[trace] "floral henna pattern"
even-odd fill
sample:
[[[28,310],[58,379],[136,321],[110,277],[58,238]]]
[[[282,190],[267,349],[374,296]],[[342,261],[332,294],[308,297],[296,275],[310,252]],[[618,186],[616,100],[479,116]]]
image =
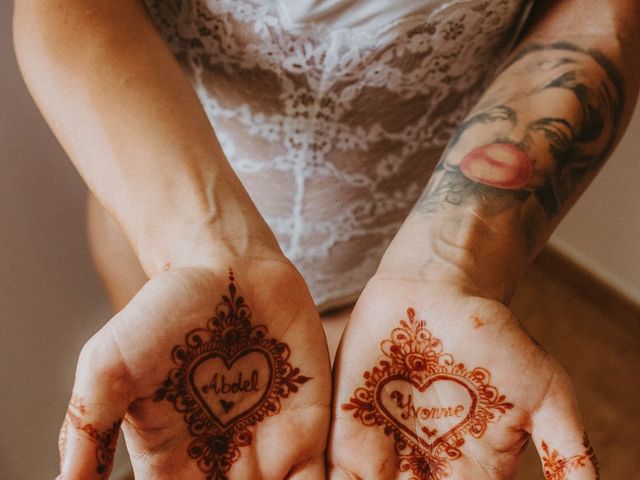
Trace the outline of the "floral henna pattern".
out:
[[[240,447],[251,445],[254,436],[249,429],[267,417],[278,413],[281,408],[281,401],[299,390],[299,386],[310,380],[289,362],[290,350],[289,345],[267,336],[267,327],[263,325],[253,326],[251,322],[252,312],[242,296],[238,296],[233,273],[229,272],[228,295],[223,295],[214,315],[207,323],[206,327],[192,330],[185,337],[185,344],[175,346],[171,354],[176,367],[172,369],[162,388],[156,391],[154,401],[170,401],[176,410],[183,415],[193,439],[188,448],[188,455],[194,459],[208,480],[223,480],[231,467],[240,457]]]
[[[64,462],[69,427],[85,432],[92,440],[96,445],[96,473],[102,478],[107,478],[112,468],[120,427],[122,420],[120,419],[114,422],[110,428],[104,431],[97,430],[91,423],[82,425],[82,416],[86,414],[86,408],[79,397],[73,394],[60,433],[58,443],[61,466]]]
[[[586,432],[584,432],[583,441],[583,445],[585,448],[585,453],[595,472],[596,476],[596,480],[599,480],[600,476],[600,469],[598,461],[593,448],[588,437]]]
[[[400,326],[391,332],[391,337],[380,344],[384,356],[373,369],[364,373],[364,386],[357,388],[348,403],[342,405],[343,410],[351,412],[363,425],[383,427],[385,434],[393,437],[399,460],[399,471],[412,473],[411,480],[439,480],[451,475],[450,461],[461,457],[460,447],[464,444],[467,434],[478,439],[485,433],[488,423],[497,421],[505,412],[514,406],[490,384],[490,373],[484,368],[467,369],[463,363],[456,363],[452,355],[444,352],[442,342],[431,335],[424,320],[417,320],[413,308],[408,308],[408,320],[400,320]]]
[[[110,472],[112,467],[121,421],[121,420],[114,422],[108,430],[102,431],[97,430],[90,424],[83,426],[82,430],[86,432],[96,443],[96,455],[97,465],[96,472],[106,478]]]
[[[542,459],[545,480],[568,480],[568,476],[571,472],[587,466],[588,461],[595,471],[596,480],[600,478],[599,470],[599,465],[593,449],[586,433],[584,433],[583,444],[585,450],[583,454],[568,457],[564,457],[555,449],[550,449],[547,443],[542,439],[541,444],[544,455]]]

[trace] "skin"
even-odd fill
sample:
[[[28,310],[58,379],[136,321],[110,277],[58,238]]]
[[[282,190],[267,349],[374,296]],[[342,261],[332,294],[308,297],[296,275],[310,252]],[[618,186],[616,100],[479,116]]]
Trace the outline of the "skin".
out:
[[[544,475],[546,480],[562,480],[568,478],[570,473],[583,469],[587,465],[594,469],[597,475],[599,475],[599,466],[588,437],[585,432],[583,443],[584,450],[582,454],[572,456],[568,458],[560,455],[558,451],[551,448],[542,439],[541,444],[541,448],[544,453],[542,457],[543,469]]]
[[[331,478],[417,478],[421,480],[434,480],[442,478],[469,479],[494,479],[513,478],[517,470],[519,459],[531,433],[551,438],[560,436],[563,447],[572,448],[572,431],[583,432],[569,379],[557,363],[528,336],[508,309],[501,303],[473,296],[436,284],[401,278],[384,278],[380,276],[369,283],[355,308],[342,340],[335,369],[339,379],[334,392],[336,406],[330,444]],[[396,440],[381,428],[364,425],[346,408],[355,390],[363,384],[363,371],[356,371],[351,365],[366,365],[369,371],[380,357],[380,344],[407,314],[396,304],[414,307],[417,319],[424,320],[433,338],[442,342],[443,351],[468,369],[483,368],[490,374],[490,383],[504,398],[501,404],[508,404],[502,413],[497,409],[490,409],[497,419],[486,424],[486,430],[476,438],[469,431],[462,434],[464,442],[459,448],[459,456],[453,459],[441,450],[419,446],[417,455],[410,456],[415,460],[434,459],[443,464],[446,474],[440,476],[436,470],[413,477],[399,471],[398,464],[400,457]],[[440,408],[457,404],[468,405],[469,395],[441,381],[433,386],[438,393],[435,397],[427,391],[422,392],[416,387],[410,390],[416,401]],[[423,426],[442,430],[455,427],[461,420],[455,417],[445,425],[414,418],[410,422],[416,429]],[[357,456],[363,447],[379,453],[363,462]],[[400,414],[400,409],[389,409],[396,420]],[[480,412],[463,411],[479,419]],[[366,329],[368,333],[365,342],[359,333]],[[475,327],[478,318],[482,327]],[[381,411],[377,403],[374,410]],[[395,302],[386,301],[390,296]]]
[[[128,305],[87,342],[80,355],[74,387],[74,396],[82,398],[84,407],[78,421],[82,426],[90,424],[97,430],[107,429],[116,419],[121,419],[136,478],[180,479],[195,478],[244,478],[256,476],[267,479],[292,478],[324,478],[323,450],[328,426],[330,379],[328,372],[329,359],[325,344],[316,340],[324,335],[303,281],[290,265],[284,263],[252,262],[239,263],[233,270],[237,279],[251,276],[263,286],[255,288],[253,282],[238,280],[238,292],[252,309],[252,325],[264,327],[268,338],[275,338],[290,349],[289,363],[301,371],[289,382],[298,390],[277,400],[274,411],[248,427],[237,427],[239,432],[251,432],[252,440],[246,445],[234,440],[231,445],[238,448],[228,476],[225,468],[198,467],[197,460],[209,455],[190,455],[194,440],[207,440],[208,436],[188,433],[184,413],[160,390],[167,387],[168,375],[178,366],[171,353],[176,346],[184,345],[189,331],[201,332],[216,313],[216,307],[223,294],[229,295],[226,275],[203,269],[172,269],[156,276],[145,284]],[[64,455],[61,478],[68,479],[108,478],[96,470],[96,444],[83,429],[70,425],[65,430],[63,443]],[[260,358],[247,356],[244,363],[233,363],[225,369],[220,362],[203,363],[196,377],[211,379],[215,373],[227,375],[227,383],[241,372],[247,379],[254,370],[261,380],[277,374]],[[243,403],[243,393],[219,397],[234,402],[232,414],[242,414],[250,407]],[[202,396],[206,402],[223,418],[214,395]],[[206,433],[214,436],[222,431],[212,426]],[[300,435],[305,431],[316,431],[316,436]],[[240,344],[241,353],[248,349]]]
[[[473,182],[500,190],[525,191],[536,197],[534,201],[540,204],[549,216],[555,214],[585,174],[598,167],[607,154],[620,121],[624,93],[616,72],[603,58],[577,49],[575,44],[556,43],[553,47],[532,44],[515,56],[457,132],[444,155],[438,171],[444,176],[460,173]],[[563,105],[562,115],[554,115],[549,105]],[[418,208],[436,204],[426,194]],[[515,80],[525,78],[527,83],[519,86]],[[485,140],[486,144],[478,146],[479,139]]]
[[[72,396],[83,399],[85,412],[75,426],[65,428],[61,479],[107,478],[108,469],[98,472],[97,441],[82,428],[91,424],[93,432],[107,432],[120,418],[137,478],[176,479],[206,475],[187,451],[192,440],[184,420],[170,402],[153,402],[154,393],[161,388],[174,364],[170,353],[193,329],[205,326],[227,288],[227,275],[230,265],[241,282],[242,294],[254,312],[253,318],[267,329],[271,338],[290,346],[292,364],[311,378],[297,394],[285,399],[277,413],[252,426],[253,443],[242,448],[240,458],[234,462],[228,478],[323,478],[325,470],[323,459],[330,414],[330,363],[318,315],[302,278],[282,254],[275,239],[225,159],[210,124],[187,78],[148,18],[140,1],[95,2],[90,0],[38,1],[21,0],[15,3],[14,27],[16,52],[24,78],[44,116],[100,204],[123,233],[133,252],[121,258],[136,259],[132,267],[120,270],[112,296],[127,304],[87,343],[80,354]],[[220,365],[208,364],[211,378]],[[315,432],[314,437],[300,435],[307,430]],[[114,262],[114,257],[102,259],[106,263]]]
[[[215,313],[220,298],[228,292],[228,268],[232,266],[243,297],[252,310],[252,321],[267,328],[269,337],[290,347],[291,361],[308,379],[276,412],[248,428],[255,441],[243,446],[228,472],[228,478],[325,478],[324,449],[329,424],[330,384],[329,359],[317,313],[301,278],[283,254],[226,160],[196,96],[137,1],[123,0],[111,2],[39,0],[16,1],[15,40],[20,67],[39,107],[93,193],[89,220],[94,256],[119,313],[87,343],[79,358],[73,397],[83,402],[62,430],[62,479],[107,478],[108,466],[99,472],[98,443],[121,420],[137,478],[206,478],[207,474],[188,453],[195,434],[173,401],[154,401],[176,363],[170,354],[193,330],[202,328]],[[462,432],[455,456],[418,445],[412,460],[446,460],[450,479],[511,479],[517,469],[522,449],[530,435],[543,458],[574,458],[585,454],[584,431],[571,385],[564,371],[523,329],[507,306],[520,275],[602,164],[626,125],[636,97],[639,8],[633,0],[569,0],[540,2],[516,50],[452,140],[423,195],[389,247],[378,269],[355,306],[335,360],[333,414],[327,457],[330,478],[438,478],[435,470],[412,473],[402,468],[397,422],[387,430],[365,424],[344,409],[381,357],[381,349],[411,308],[454,361],[488,372],[491,384],[510,406],[474,434]],[[548,79],[561,78],[570,65],[578,65],[589,91],[608,90],[609,100],[593,103],[602,121],[597,129],[585,113],[584,100],[566,85],[549,85]],[[408,391],[416,405],[448,409],[450,403],[433,404],[433,391],[417,385]],[[597,478],[595,461],[561,473],[569,480]],[[441,380],[442,399],[455,393],[468,414],[478,415],[462,392]],[[229,371],[211,361],[204,378]],[[257,360],[246,371],[267,375],[269,368]],[[336,336],[342,315],[336,314],[326,330]],[[569,148],[557,153],[562,131]],[[474,121],[490,111],[489,122]]]
[[[626,67],[631,46],[639,43],[631,27],[639,18],[638,7],[626,2],[598,2],[599,20],[583,18],[595,2],[541,2],[520,44],[452,139],[420,200],[385,253],[377,272],[357,302],[340,345],[335,367],[334,412],[329,450],[330,478],[469,479],[505,479],[515,477],[525,442],[532,438],[546,470],[553,450],[557,459],[582,459],[568,465],[556,460],[546,478],[597,479],[598,470],[593,451],[584,444],[584,428],[571,384],[565,372],[535,340],[530,337],[508,307],[518,279],[563,216],[602,165],[622,131],[637,93],[637,71]],[[432,462],[432,469],[403,470],[403,436],[398,437],[400,409],[393,410],[384,394],[370,406],[372,411],[397,419],[385,428],[362,421],[349,406],[359,388],[368,380],[363,375],[379,364],[382,346],[411,306],[450,356],[468,368],[481,368],[490,374],[491,382],[513,407],[502,412],[480,434],[464,433],[455,456],[409,439],[407,443],[414,446],[413,464]],[[415,403],[444,408],[457,404],[468,405],[470,396],[440,381],[440,403],[417,383],[409,390]],[[433,423],[413,416],[414,431],[435,428]],[[620,38],[599,36],[610,27]],[[472,417],[480,414],[466,406]],[[363,456],[362,450],[376,453]]]

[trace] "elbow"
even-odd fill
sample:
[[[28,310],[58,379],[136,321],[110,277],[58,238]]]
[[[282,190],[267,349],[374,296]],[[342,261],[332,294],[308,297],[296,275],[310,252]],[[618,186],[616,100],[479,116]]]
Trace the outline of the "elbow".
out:
[[[13,24],[14,46],[19,67],[28,88],[38,103],[52,93],[56,94],[63,88],[67,93],[72,91],[71,85],[82,86],[98,84],[97,80],[109,66],[124,63],[131,55],[137,55],[137,49],[150,30],[150,22],[141,0],[15,0]]]
[[[74,17],[76,17],[82,3],[89,3],[76,0],[59,1],[55,0],[15,0],[13,16],[13,37],[16,53],[20,57],[27,55],[34,47],[37,51],[42,45],[47,43],[54,44],[63,37],[65,31],[69,34],[69,28],[73,27]]]
[[[57,1],[53,0],[15,0],[13,16],[13,40],[16,57],[21,70],[25,74],[40,64],[47,63],[47,59],[58,62],[64,54],[68,54],[73,42],[69,41],[76,35],[79,25],[77,21],[78,13],[83,2],[76,0]]]
[[[35,35],[38,31],[37,26],[43,19],[41,3],[27,0],[15,0],[13,14],[13,26],[12,30],[14,50],[19,63],[21,65],[24,59],[32,49],[31,48]],[[42,4],[48,3],[43,1]]]
[[[142,8],[138,0],[110,0],[105,2],[98,0],[14,0],[13,37],[16,56],[23,74],[40,64],[54,64],[58,67],[68,66],[73,68],[85,66],[97,49],[103,50],[114,46],[114,42],[122,42],[121,29],[132,8]]]

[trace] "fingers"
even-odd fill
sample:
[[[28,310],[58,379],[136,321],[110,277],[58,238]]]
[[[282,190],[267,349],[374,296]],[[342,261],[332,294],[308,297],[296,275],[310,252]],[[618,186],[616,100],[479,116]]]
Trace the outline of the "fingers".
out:
[[[338,467],[331,467],[330,469],[329,476],[330,480],[360,480],[362,479],[353,473]]]
[[[287,480],[322,480],[326,478],[325,471],[325,462],[323,457],[315,457],[315,458],[305,463],[294,468],[287,477]]]
[[[574,391],[568,376],[563,372],[555,377],[540,407],[532,417],[532,437],[541,459],[545,480],[594,480],[599,478],[599,470],[596,457],[585,432],[580,416]]]
[[[121,421],[119,419],[105,424],[100,415],[95,409],[85,406],[87,405],[82,397],[74,396],[71,401],[61,430],[59,444],[61,463],[61,478],[65,480],[86,479],[95,478],[99,479],[108,478],[111,469]],[[93,410],[94,414],[87,414]]]
[[[110,473],[120,428],[120,424],[128,403],[126,393],[128,385],[126,371],[112,343],[101,331],[85,345],[79,359],[73,393],[59,436],[59,446],[61,469],[60,480],[78,480],[107,479]]]

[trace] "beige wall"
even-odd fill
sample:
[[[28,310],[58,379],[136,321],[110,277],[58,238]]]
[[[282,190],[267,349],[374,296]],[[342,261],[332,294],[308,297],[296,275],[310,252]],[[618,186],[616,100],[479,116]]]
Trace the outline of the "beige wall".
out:
[[[109,316],[109,308],[91,266],[84,236],[83,209],[84,187],[28,96],[15,65],[10,35],[10,1],[0,0],[0,383],[0,479],[27,480],[53,478],[57,468],[56,439],[72,383],[76,356],[82,344]],[[640,163],[634,154],[640,142],[640,117],[636,115],[636,122],[615,157],[554,237],[554,243],[599,272],[606,279],[640,301],[640,263],[637,246],[640,242],[640,192],[636,186],[640,175]]]
[[[638,304],[640,304],[640,108],[636,108],[631,124],[620,144],[601,172],[560,225],[551,239],[550,243]]]

